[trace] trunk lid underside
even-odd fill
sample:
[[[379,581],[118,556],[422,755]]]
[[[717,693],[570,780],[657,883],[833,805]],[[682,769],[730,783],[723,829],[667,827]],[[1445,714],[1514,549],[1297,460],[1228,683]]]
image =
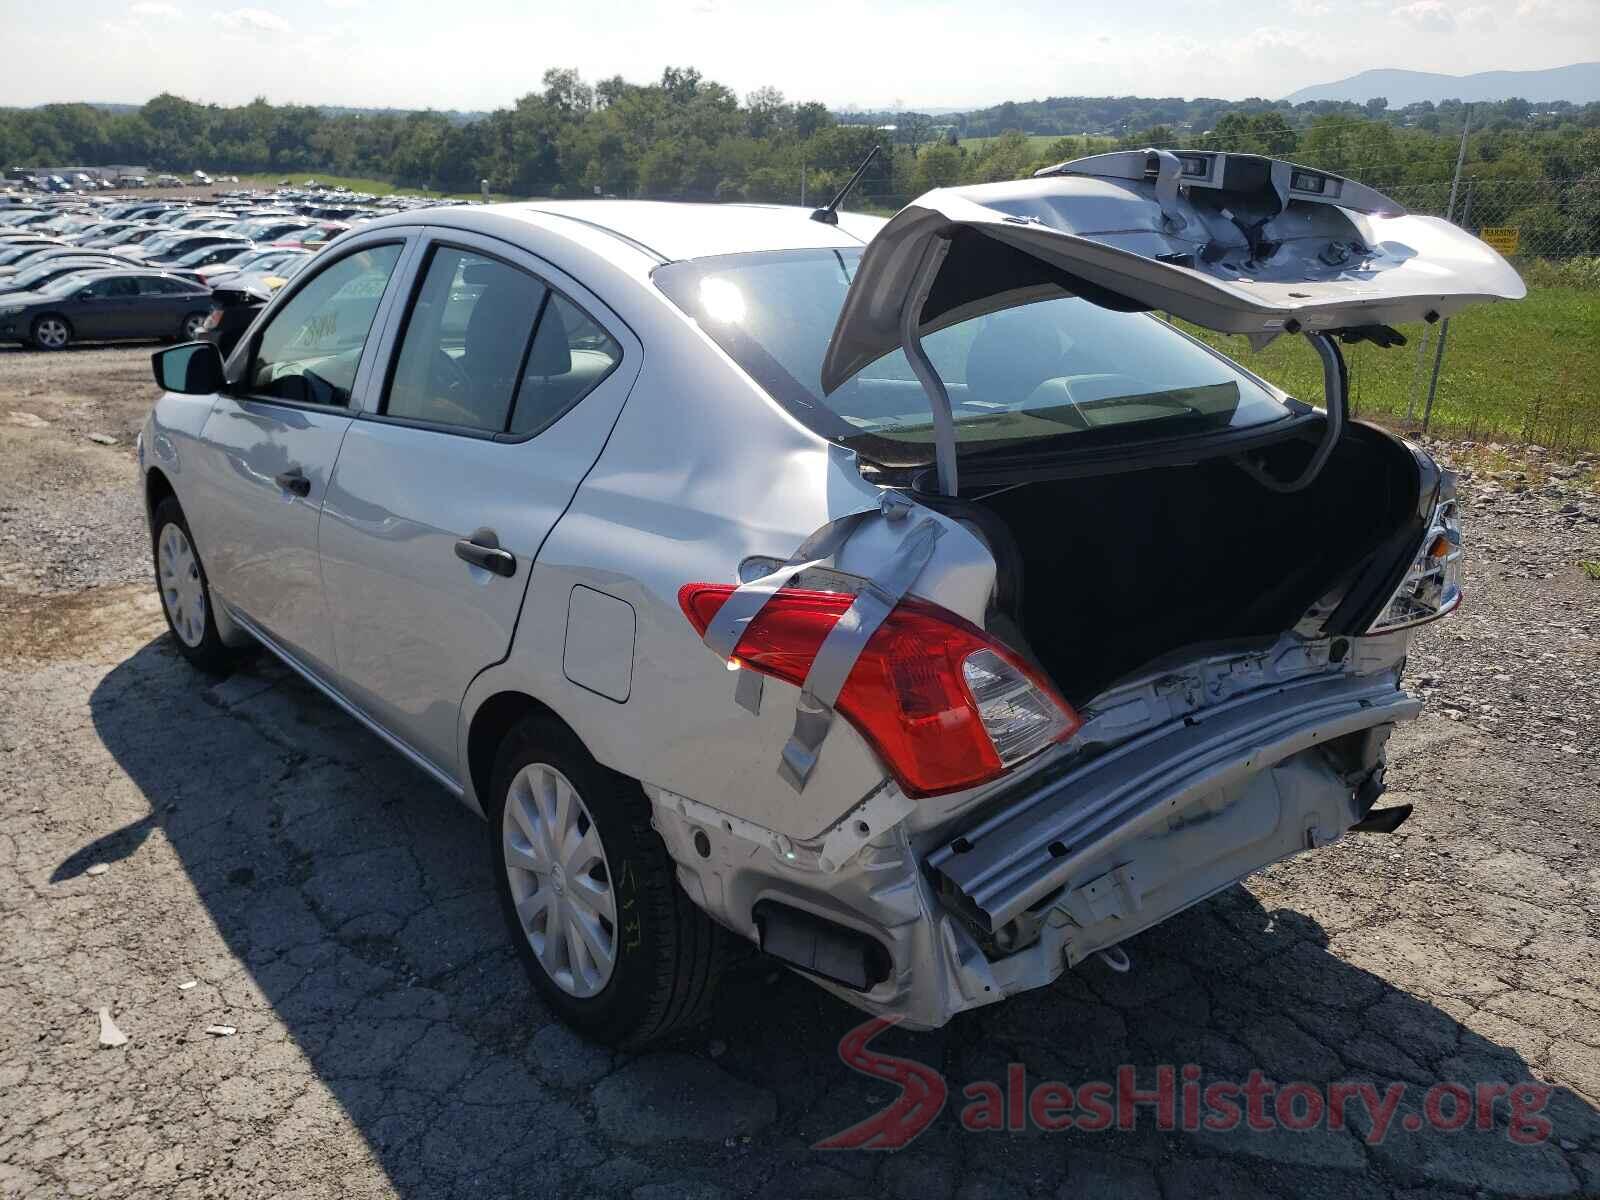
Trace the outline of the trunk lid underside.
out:
[[[1104,154],[1050,168],[1034,179],[928,192],[901,211],[870,241],[846,298],[824,360],[820,382],[827,393],[901,344],[904,309],[913,305],[920,337],[975,315],[1073,293],[1114,308],[1164,310],[1211,329],[1266,338],[1285,332],[1338,330],[1439,318],[1476,302],[1524,297],[1526,289],[1511,265],[1478,238],[1440,219],[1415,215],[1373,190],[1331,174],[1252,155],[1150,151]],[[925,275],[930,255],[943,258]]]

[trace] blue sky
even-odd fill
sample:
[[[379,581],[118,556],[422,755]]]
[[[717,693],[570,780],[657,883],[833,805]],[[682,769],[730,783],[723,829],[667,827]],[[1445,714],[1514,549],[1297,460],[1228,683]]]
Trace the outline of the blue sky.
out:
[[[742,93],[771,84],[793,99],[819,99],[832,106],[978,106],[1014,99],[1073,94],[1273,96],[1377,66],[1449,72],[1541,68],[1600,58],[1600,0],[1233,0],[1227,4],[1156,0],[1116,4],[1053,0],[891,0],[764,0],[567,0],[560,4],[486,0],[196,0],[0,0],[0,105],[79,99],[139,102],[165,89],[206,102],[240,103],[262,93],[273,101],[401,107],[490,108],[534,89],[549,66],[575,66],[588,78],[656,79],[665,64],[692,66]]]

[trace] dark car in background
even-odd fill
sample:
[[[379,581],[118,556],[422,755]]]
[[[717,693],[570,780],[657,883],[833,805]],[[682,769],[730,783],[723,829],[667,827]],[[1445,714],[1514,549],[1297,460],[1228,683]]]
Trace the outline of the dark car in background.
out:
[[[171,264],[197,250],[225,246],[249,247],[253,244],[246,239],[221,233],[180,233],[157,239],[152,239],[129,251],[130,256],[150,266]]]
[[[223,278],[247,271],[276,273],[286,277],[297,268],[291,267],[287,270],[280,269],[295,259],[309,257],[311,252],[301,248],[268,246],[251,248],[226,260],[222,259],[191,268],[200,278],[214,286]]]
[[[153,237],[171,233],[163,227],[139,223],[110,236],[92,238],[81,243],[82,247],[97,249],[136,246]]]
[[[127,265],[108,255],[80,254],[51,259],[28,267],[12,275],[0,278],[0,295],[38,290],[64,276],[86,272],[123,268]]]
[[[10,262],[0,266],[0,283],[7,277],[18,274],[30,268],[56,259],[79,256],[83,253],[82,248],[54,243],[42,246],[27,247],[27,253],[17,257]],[[117,261],[122,265],[133,265],[119,255],[105,251],[101,256]]]
[[[56,248],[63,248],[63,244],[53,239],[21,240],[14,242],[0,244],[0,274],[11,274],[33,255],[42,250]]]
[[[0,296],[0,341],[23,342],[42,350],[60,350],[74,341],[125,339],[198,339],[211,305],[209,288],[156,270],[116,269],[65,276],[37,291]]]

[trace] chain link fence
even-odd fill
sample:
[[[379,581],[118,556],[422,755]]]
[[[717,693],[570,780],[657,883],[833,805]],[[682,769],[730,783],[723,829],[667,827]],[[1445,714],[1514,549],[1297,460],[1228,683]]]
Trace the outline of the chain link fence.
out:
[[[1562,179],[1461,179],[1455,202],[1455,223],[1487,240],[1508,257],[1560,259],[1600,255],[1600,178]],[[1448,180],[1432,183],[1396,185],[1384,191],[1413,212],[1438,216],[1448,216],[1452,183]]]

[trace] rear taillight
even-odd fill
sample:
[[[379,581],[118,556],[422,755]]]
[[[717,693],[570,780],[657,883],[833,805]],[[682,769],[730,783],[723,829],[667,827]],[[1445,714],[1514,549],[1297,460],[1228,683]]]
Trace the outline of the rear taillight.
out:
[[[992,780],[1030,756],[1073,735],[1082,722],[1051,685],[1006,648],[957,615],[926,601],[903,599],[868,640],[834,706],[874,747],[907,795],[920,797],[967,788]],[[733,664],[801,686],[823,640],[855,598],[851,594],[785,588],[773,595],[748,627],[735,650]],[[693,583],[680,589],[680,606],[701,635],[735,587],[724,584]]]
[[[213,330],[219,327],[222,322],[224,313],[222,308],[215,307],[210,310],[204,323],[203,328],[207,330]]]

